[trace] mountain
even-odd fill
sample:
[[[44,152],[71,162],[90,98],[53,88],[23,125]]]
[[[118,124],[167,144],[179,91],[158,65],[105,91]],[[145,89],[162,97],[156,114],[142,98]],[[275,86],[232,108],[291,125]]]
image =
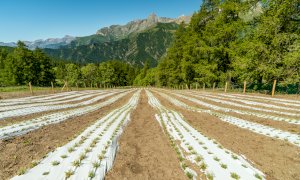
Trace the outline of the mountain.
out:
[[[158,60],[165,54],[166,50],[170,45],[173,39],[173,34],[179,25],[175,23],[157,23],[157,24],[141,32],[134,34],[122,39],[113,41],[108,41],[104,42],[98,41],[93,42],[87,45],[77,45],[74,40],[70,45],[61,47],[58,49],[44,49],[45,52],[51,56],[61,59],[71,60],[75,62],[80,63],[101,62],[109,60],[123,60],[129,63],[142,66],[146,60],[150,61],[151,66],[155,66]]]
[[[50,38],[45,40],[27,41],[23,42],[31,49],[40,48],[49,55],[58,59],[68,60],[79,63],[103,62],[109,60],[123,60],[129,63],[142,66],[147,59],[153,67],[155,66],[160,58],[164,55],[167,49],[172,42],[174,33],[182,22],[186,23],[186,24],[190,22],[190,16],[180,16],[177,18],[158,17],[155,13],[151,14],[145,19],[131,21],[124,25],[114,25],[100,29],[94,34],[89,36],[79,37],[66,36],[62,38]],[[8,43],[0,43],[0,46],[5,46],[16,47],[16,42]]]
[[[71,42],[77,38],[70,36],[66,35],[65,37],[61,38],[51,38],[44,40],[41,39],[33,41],[24,41],[24,42],[27,46],[29,49],[42,48],[40,49],[49,48],[56,49],[60,47],[61,46],[67,45],[71,43]],[[0,46],[3,46],[16,47],[17,43],[15,42],[6,43],[0,42]]]
[[[181,16],[175,19],[155,16],[155,14],[151,14],[147,19],[131,21],[125,25],[114,25],[100,29],[94,35],[82,37],[78,37],[69,44],[55,49],[45,48],[44,51],[51,56],[56,58],[74,61],[78,63],[101,62],[108,60],[123,60],[129,63],[143,66],[145,61],[149,60],[152,66],[156,65],[158,60],[163,56],[173,40],[173,34],[179,26],[178,24],[182,22],[187,23],[191,20],[189,16]]]
[[[180,16],[179,18],[171,19],[173,18],[159,17],[156,14],[152,13],[153,14],[149,15],[147,19],[131,21],[125,25],[111,25],[113,26],[103,28],[97,31],[96,34],[105,36],[106,37],[111,37],[115,39],[121,39],[133,33],[137,33],[145,30],[157,24],[158,23],[170,23],[174,22],[178,24],[182,22],[189,23],[191,17],[187,16]]]

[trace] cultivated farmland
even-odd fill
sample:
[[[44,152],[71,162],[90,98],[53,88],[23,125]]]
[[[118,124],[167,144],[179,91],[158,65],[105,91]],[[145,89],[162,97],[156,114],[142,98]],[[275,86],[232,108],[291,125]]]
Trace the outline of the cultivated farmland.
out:
[[[265,95],[224,93],[193,90],[176,90],[152,88],[132,88],[125,89],[86,90],[0,100],[0,179],[14,179],[18,180],[33,179],[153,179],[282,179],[300,179],[300,99],[274,98]]]

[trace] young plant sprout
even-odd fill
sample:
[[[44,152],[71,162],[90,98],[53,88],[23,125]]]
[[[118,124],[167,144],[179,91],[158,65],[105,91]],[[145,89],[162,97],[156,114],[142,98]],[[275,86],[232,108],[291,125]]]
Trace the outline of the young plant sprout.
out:
[[[72,165],[75,167],[79,167],[80,165],[80,161],[78,160],[74,161],[73,161]]]
[[[61,155],[61,159],[62,157],[64,159],[68,157],[68,156],[64,154],[65,155]]]
[[[47,172],[43,172],[42,176],[43,175],[46,176],[47,175],[51,172],[48,171]]]
[[[65,175],[66,179],[70,178],[73,174],[74,176],[74,171],[70,170],[69,170],[65,172]]]
[[[95,172],[94,171],[90,171],[88,175],[89,178],[93,179],[95,176]]]
[[[232,178],[237,180],[240,179],[240,176],[237,174],[233,172],[232,171],[231,176]]]
[[[56,166],[60,164],[60,162],[58,161],[53,161],[51,164],[54,166]]]
[[[93,166],[96,170],[99,166],[100,168],[100,162],[93,162]]]

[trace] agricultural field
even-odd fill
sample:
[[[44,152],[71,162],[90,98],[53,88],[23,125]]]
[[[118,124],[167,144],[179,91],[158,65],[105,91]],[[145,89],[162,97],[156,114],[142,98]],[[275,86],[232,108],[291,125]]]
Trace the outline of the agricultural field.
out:
[[[125,89],[100,89],[73,91],[49,94],[4,99],[0,100],[0,179],[26,180],[45,179],[140,179],[237,179],[247,180],[264,179],[280,180],[299,179],[300,175],[300,100],[296,97],[271,97],[266,95],[226,93],[198,90],[176,90],[153,88],[129,88]]]

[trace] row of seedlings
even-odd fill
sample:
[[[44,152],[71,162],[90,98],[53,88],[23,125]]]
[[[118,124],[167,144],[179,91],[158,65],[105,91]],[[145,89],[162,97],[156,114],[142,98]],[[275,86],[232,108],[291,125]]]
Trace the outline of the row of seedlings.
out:
[[[224,148],[216,141],[204,135],[189,125],[184,119],[181,114],[174,111],[169,110],[160,104],[160,102],[154,97],[152,93],[148,92],[149,100],[150,105],[159,109],[161,115],[156,115],[157,120],[164,123],[166,129],[173,140],[172,142],[180,142],[179,146],[184,155],[185,154],[184,158],[192,163],[197,166],[201,173],[205,174],[207,179],[231,179],[229,178],[238,179],[263,179],[265,178],[264,174],[255,168],[250,164],[241,156],[235,154]],[[188,174],[190,178],[196,178],[196,172],[190,170]]]
[[[79,101],[90,98],[94,96],[98,96],[106,93],[104,92],[100,92],[96,93],[83,94],[76,94],[76,97],[67,98],[66,100],[57,100],[46,102],[34,102],[26,104],[16,105],[10,106],[6,106],[0,107],[0,114],[1,112],[2,111],[6,111],[18,109],[33,107],[49,106],[52,105],[63,104],[70,103],[74,102]]]
[[[234,96],[234,99],[226,97],[222,97],[214,95],[206,94],[201,94],[202,97],[214,98],[223,101],[233,101],[240,102],[238,103],[233,103],[233,105],[242,105],[240,104],[239,103],[243,103],[243,104],[259,106],[263,108],[267,108],[281,110],[293,111],[297,111],[300,112],[300,109],[298,108],[288,107],[275,105],[268,103],[256,102],[252,100],[248,100],[236,98]],[[254,107],[252,106],[245,106],[246,108],[250,107]],[[244,107],[243,105],[242,107]],[[300,117],[300,114],[299,115]]]
[[[295,134],[285,131],[268,126],[253,122],[248,121],[228,115],[220,113],[210,110],[206,110],[194,107],[191,107],[182,102],[171,97],[163,93],[158,92],[159,94],[167,99],[172,103],[177,106],[185,108],[190,110],[199,112],[203,113],[207,113],[214,116],[218,117],[218,119],[236,126],[240,128],[246,129],[252,132],[269,137],[278,139],[286,141],[291,143],[297,146],[300,146],[300,135]],[[181,95],[180,97],[183,97],[188,100],[191,100],[192,98]],[[194,102],[198,102],[196,99]],[[220,110],[216,108],[215,110]],[[203,105],[202,102],[201,105]]]
[[[118,138],[122,132],[124,127],[129,120],[129,114],[137,104],[140,92],[136,92],[127,104],[120,108],[113,111],[88,128],[72,141],[50,153],[33,168],[18,175],[13,178],[17,180],[22,179],[104,179],[105,174],[112,166],[118,146],[117,143]]]
[[[92,104],[98,101],[114,94],[116,94],[116,92],[112,92],[114,93],[108,93],[103,95],[97,96],[91,99],[87,100],[83,102],[72,104],[62,104],[46,106],[41,106],[29,107],[18,109],[16,109],[8,111],[0,112],[0,120],[11,117],[15,117],[27,115],[48,111],[58,110],[61,109],[74,108],[78,107]]]
[[[282,104],[291,105],[298,106],[300,105],[300,101],[298,100],[287,99],[275,98],[271,97],[273,98],[262,96],[264,97],[260,96],[250,95],[232,94],[236,97],[249,98],[254,99],[266,101],[267,100],[271,102],[282,103]]]
[[[264,104],[269,105],[269,102],[270,103],[279,105],[283,106],[296,107],[300,107],[300,101],[297,103],[285,102],[279,101],[272,99],[271,100],[267,99],[258,99],[251,97],[245,97],[233,95],[223,94],[217,94],[220,96],[224,97],[237,99],[242,100],[249,100],[251,103],[251,101],[264,103]],[[268,104],[266,104],[267,102]]]
[[[283,117],[267,114],[266,114],[259,112],[246,111],[242,110],[234,109],[227,108],[211,104],[192,97],[188,97],[184,95],[175,93],[172,93],[177,96],[188,100],[196,103],[202,106],[204,106],[211,109],[226,112],[232,112],[245,115],[249,115],[272,120],[277,121],[283,121],[292,124],[300,124],[300,120],[298,119]]]
[[[101,108],[109,105],[113,103],[130,93],[132,91],[127,91],[125,92],[117,95],[103,102],[95,104],[96,105],[86,106],[83,107],[55,113],[48,114],[37,118],[7,126],[0,128],[0,139],[5,139],[10,138],[28,133],[29,132],[51,124],[58,123],[66,120],[70,118],[83,115],[97,110]]]
[[[25,104],[35,102],[48,101],[46,100],[57,99],[67,97],[77,96],[79,94],[74,91],[70,92],[67,92],[55,94],[48,95],[36,96],[31,96],[22,98],[8,99],[0,100],[0,106],[5,106],[14,105]]]
[[[282,115],[289,116],[298,117],[300,114],[298,113],[287,112],[275,110],[268,109],[256,107],[251,106],[247,105],[244,105],[237,103],[227,101],[214,98],[206,97],[198,95],[192,93],[188,93],[189,95],[206,100],[208,100],[223,104],[234,106],[238,108],[243,108],[251,110],[253,110],[261,112],[273,113]]]

